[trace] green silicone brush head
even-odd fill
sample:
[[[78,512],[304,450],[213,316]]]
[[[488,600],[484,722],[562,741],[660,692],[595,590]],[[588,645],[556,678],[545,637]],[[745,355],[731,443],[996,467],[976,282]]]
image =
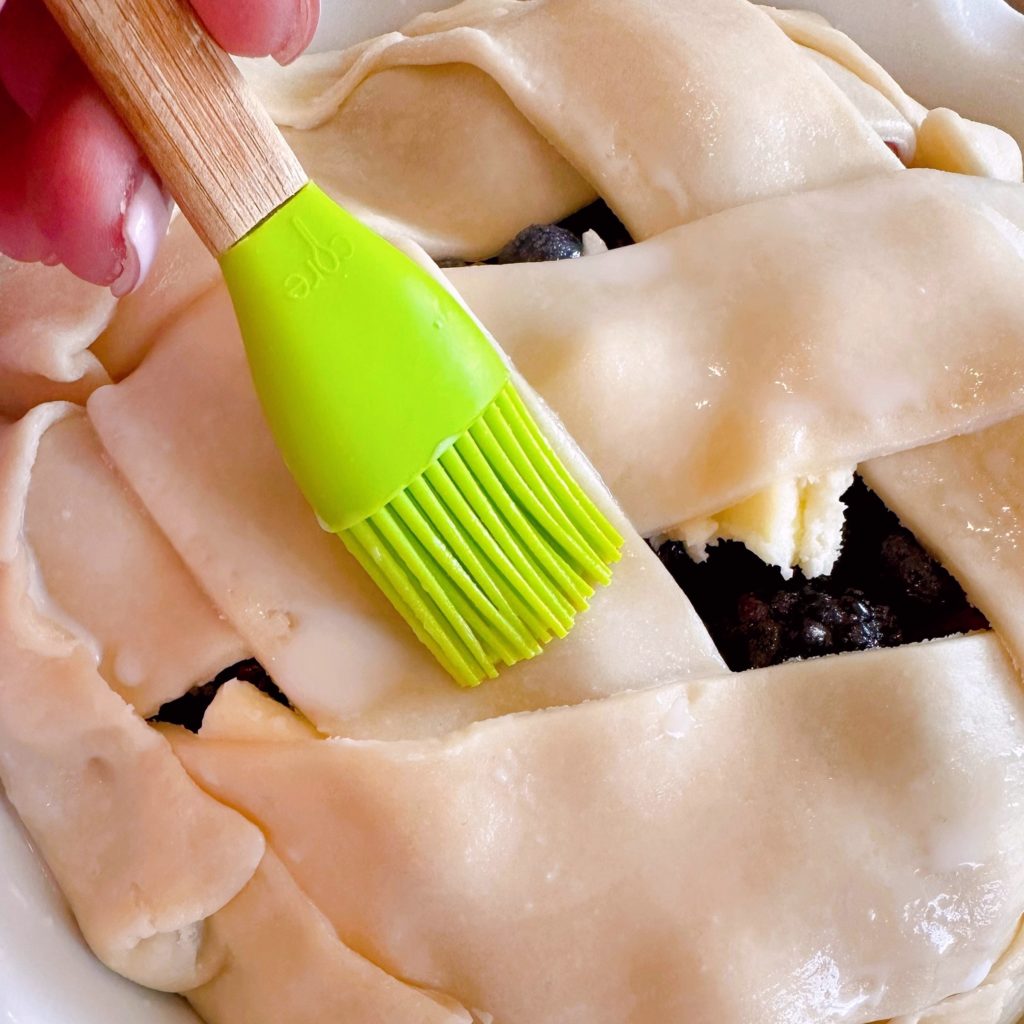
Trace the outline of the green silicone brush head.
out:
[[[310,184],[221,257],[260,398],[283,456],[325,528],[337,534],[455,681],[470,686],[497,675],[498,668],[536,655],[550,639],[565,635],[597,586],[607,582],[623,541],[559,460],[515,390],[504,362],[471,316],[431,274],[346,213]]]

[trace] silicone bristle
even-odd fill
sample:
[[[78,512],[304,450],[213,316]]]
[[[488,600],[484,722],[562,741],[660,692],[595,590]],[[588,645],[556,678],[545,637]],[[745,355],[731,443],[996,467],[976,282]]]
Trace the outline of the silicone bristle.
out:
[[[621,537],[563,466],[511,384],[507,384],[474,424],[429,467],[389,504],[340,536],[419,637],[457,682],[467,687],[496,676],[499,668],[535,656],[551,638],[567,634],[576,613],[585,608],[595,587],[610,580],[610,564],[620,558]]]

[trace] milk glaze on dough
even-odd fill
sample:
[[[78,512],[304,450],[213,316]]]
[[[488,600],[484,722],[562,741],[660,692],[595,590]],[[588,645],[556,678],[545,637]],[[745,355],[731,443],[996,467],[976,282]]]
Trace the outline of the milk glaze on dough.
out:
[[[511,357],[552,440],[627,540],[623,562],[567,639],[470,693],[453,688],[334,538],[322,532],[292,483],[263,424],[217,268],[179,218],[145,289],[119,303],[57,269],[0,264],[0,778],[101,960],[131,979],[185,995],[209,1024],[665,1024],[1012,1024],[1024,1008],[1024,701],[1018,667],[1024,663],[1024,190],[1018,146],[998,130],[916,104],[875,62],[819,19],[726,0],[471,0],[347,52],[306,57],[290,68],[245,64],[314,179],[423,260],[490,257],[527,224],[553,222],[603,197],[638,244],[561,263],[458,268],[446,277]],[[994,627],[983,633],[730,674],[697,615],[642,538],[728,509],[784,482],[854,468],[947,567]],[[296,711],[238,681],[221,687],[198,734],[145,721],[163,704],[243,659],[258,658]]]

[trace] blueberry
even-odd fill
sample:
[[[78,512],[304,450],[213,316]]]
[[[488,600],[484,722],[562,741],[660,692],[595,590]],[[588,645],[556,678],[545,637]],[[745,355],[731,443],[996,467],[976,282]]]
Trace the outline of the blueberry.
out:
[[[901,633],[888,606],[870,601],[861,590],[849,589],[837,594],[828,591],[828,582],[818,580],[802,584],[796,580],[783,584],[777,592],[761,596],[751,592],[741,595],[736,602],[731,633],[727,632],[722,652],[734,670],[762,667],[794,658],[809,658],[823,655],[892,645],[901,641]],[[712,632],[721,636],[720,621]]]
[[[929,555],[914,538],[902,531],[888,536],[882,543],[882,557],[885,572],[904,595],[914,601],[927,605],[948,600],[955,585],[946,570]]]
[[[769,621],[765,621],[749,628],[745,633],[746,655],[748,664],[752,668],[758,668],[767,667],[780,661],[779,653],[781,648],[781,631],[776,623]]]
[[[795,592],[783,590],[775,594],[770,601],[771,612],[777,617],[782,618],[788,617],[799,602],[799,597]]]
[[[800,625],[799,632],[794,634],[795,656],[808,657],[828,653],[833,645],[831,630],[817,618],[811,617],[805,617]]]
[[[837,599],[827,592],[821,592],[811,585],[807,585],[798,596],[802,597],[805,616],[811,617],[830,628],[841,625],[844,619],[843,608]]]
[[[843,613],[840,640],[842,650],[865,650],[883,646],[893,646],[902,642],[902,633],[890,608],[885,604],[869,601],[860,591],[852,590],[839,599]]]
[[[500,251],[495,261],[500,264],[554,261],[579,258],[582,254],[582,243],[580,238],[571,231],[553,224],[531,225],[522,231]]]
[[[877,623],[870,619],[852,622],[843,632],[843,650],[866,650],[882,646],[882,635]]]
[[[742,625],[750,625],[770,620],[777,616],[774,603],[770,605],[753,594],[743,594],[737,602],[737,620]]]
[[[727,652],[727,660],[732,668],[738,663],[746,667],[764,667],[778,662],[781,642],[781,631],[769,605],[753,594],[745,594],[738,599],[736,609],[736,627],[731,650]]]

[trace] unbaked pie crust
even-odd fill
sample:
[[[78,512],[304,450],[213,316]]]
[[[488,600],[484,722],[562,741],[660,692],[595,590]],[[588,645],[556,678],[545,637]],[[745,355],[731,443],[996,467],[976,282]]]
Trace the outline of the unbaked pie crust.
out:
[[[336,541],[320,530],[282,465],[259,415],[225,291],[188,227],[176,221],[149,285],[120,304],[55,268],[0,266],[0,380],[7,423],[0,430],[0,777],[100,959],[132,979],[185,995],[210,1024],[351,1021],[363,1024],[865,1024],[1011,1024],[1024,1008],[1024,698],[1016,665],[1024,664],[1024,212],[1020,151],[1002,132],[917,105],[867,55],[818,19],[727,0],[471,0],[350,51],[246,68],[315,179],[421,259],[489,256],[526,224],[555,221],[602,196],[639,244],[569,262],[451,269],[447,278],[512,359],[554,441],[627,539],[623,562],[566,641],[469,693],[453,688]],[[729,674],[699,618],[642,538],[730,507],[782,481],[854,467],[954,575],[994,627],[990,632]],[[246,657],[258,657],[301,716],[239,682],[222,687],[199,734],[146,723],[161,705]]]

